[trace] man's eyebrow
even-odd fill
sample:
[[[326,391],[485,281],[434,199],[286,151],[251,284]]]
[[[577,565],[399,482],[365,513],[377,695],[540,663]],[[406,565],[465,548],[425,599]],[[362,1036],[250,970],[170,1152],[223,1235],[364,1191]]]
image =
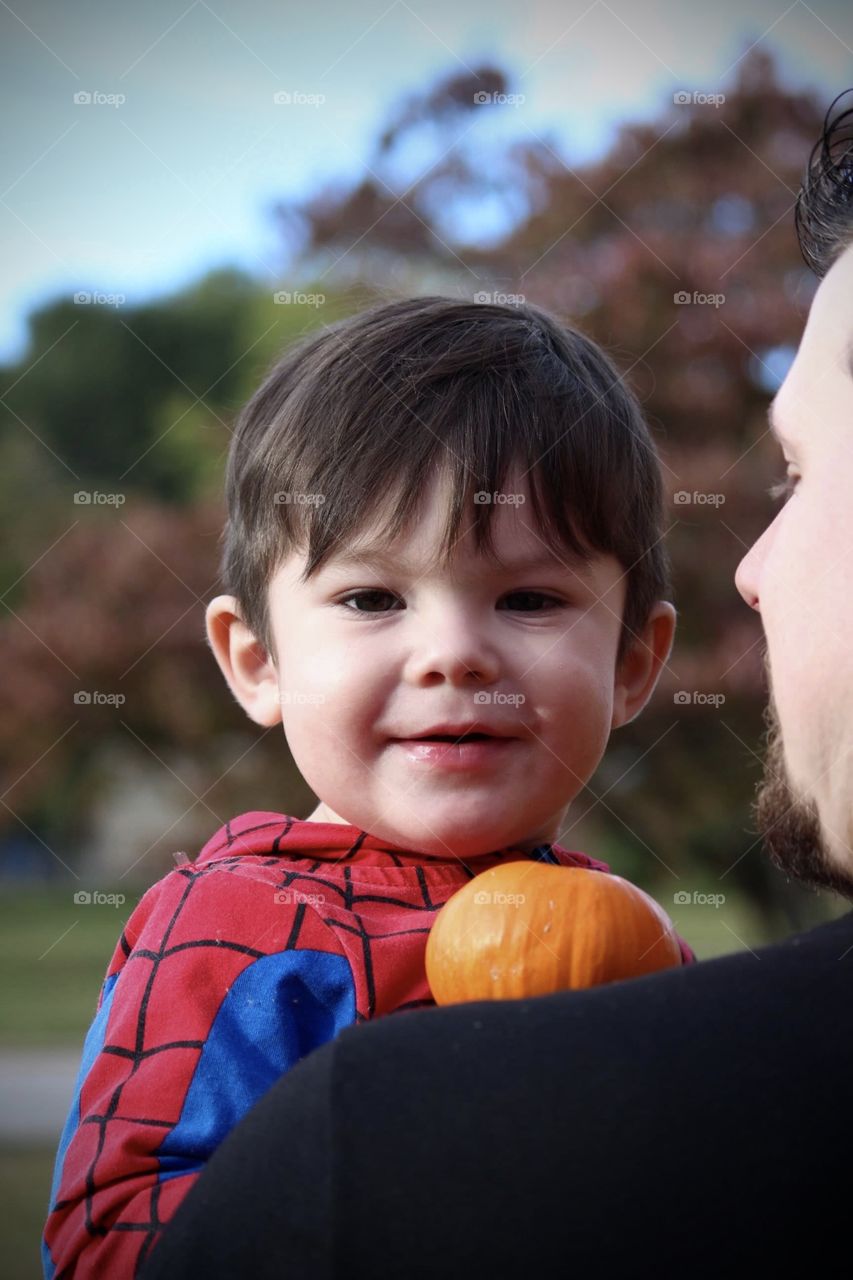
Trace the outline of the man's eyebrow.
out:
[[[366,546],[358,550],[353,550],[331,557],[328,563],[329,569],[342,568],[369,567],[386,570],[421,575],[426,571],[420,566],[411,564],[403,557],[380,546],[372,547]],[[506,562],[496,558],[488,558],[488,562],[498,571],[510,573],[528,572],[539,569],[567,569],[580,576],[591,577],[591,568],[587,562],[567,550],[559,555],[543,552]]]

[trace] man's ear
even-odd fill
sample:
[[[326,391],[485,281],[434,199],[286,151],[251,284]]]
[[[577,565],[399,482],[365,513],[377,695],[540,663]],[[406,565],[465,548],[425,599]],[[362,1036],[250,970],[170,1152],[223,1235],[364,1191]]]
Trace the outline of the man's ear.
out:
[[[238,603],[233,596],[219,595],[208,604],[205,616],[208,641],[229,688],[248,716],[259,725],[272,726],[282,719],[277,673],[273,662],[262,645],[240,618]]]
[[[662,668],[671,653],[675,630],[676,612],[671,603],[659,600],[653,608],[641,633],[635,637],[618,665],[616,670],[611,728],[616,728],[633,720],[645,706],[656,685]]]

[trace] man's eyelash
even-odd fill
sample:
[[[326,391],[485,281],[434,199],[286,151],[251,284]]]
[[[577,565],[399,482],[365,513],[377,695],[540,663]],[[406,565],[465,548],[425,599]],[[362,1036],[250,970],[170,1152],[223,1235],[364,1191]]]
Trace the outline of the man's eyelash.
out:
[[[768,495],[775,501],[784,500],[788,499],[794,494],[798,477],[787,474],[782,480],[772,485],[767,491]]]

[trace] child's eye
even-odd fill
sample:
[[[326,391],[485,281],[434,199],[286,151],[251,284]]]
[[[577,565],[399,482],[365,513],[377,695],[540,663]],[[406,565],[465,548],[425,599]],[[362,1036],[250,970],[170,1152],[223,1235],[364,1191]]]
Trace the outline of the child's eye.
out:
[[[531,598],[546,602],[545,607],[546,609],[553,606],[559,607],[563,607],[564,602],[557,598],[541,592],[520,590],[509,594],[503,599],[524,598]],[[521,612],[528,612],[536,610],[522,609]]]
[[[371,590],[361,590],[352,592],[337,603],[344,607],[352,606],[349,611],[367,613],[380,613],[389,612],[389,609],[373,607],[360,608],[354,603],[366,599],[375,602],[383,598],[391,600],[399,599],[393,593],[377,589]],[[564,602],[545,593],[533,591],[515,591],[502,598],[508,600],[523,598],[547,602],[544,607],[562,607]],[[522,607],[520,611],[527,612],[539,610]]]
[[[352,592],[338,602],[342,606],[347,607],[351,601],[359,600],[366,598],[375,600],[384,597],[392,600],[397,598],[390,592],[377,589],[372,590],[364,590]],[[349,611],[370,613],[379,612],[386,612],[390,610],[372,608],[362,609],[358,608],[354,608]]]
[[[795,492],[797,483],[799,476],[788,473],[783,479],[770,487],[767,491],[769,496],[775,501],[782,499],[786,502]]]

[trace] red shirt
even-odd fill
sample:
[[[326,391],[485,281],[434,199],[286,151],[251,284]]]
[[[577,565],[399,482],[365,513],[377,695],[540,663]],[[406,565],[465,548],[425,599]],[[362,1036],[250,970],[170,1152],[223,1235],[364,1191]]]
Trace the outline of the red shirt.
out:
[[[85,1042],[75,1092],[58,1149],[42,1251],[45,1277],[122,1280],[137,1275],[167,1222],[227,1133],[285,1071],[344,1027],[390,1013],[434,1004],[426,979],[424,953],[433,919],[444,902],[475,875],[505,861],[531,858],[609,872],[607,864],[556,845],[543,845],[529,854],[509,848],[462,859],[403,852],[352,826],[303,821],[277,813],[249,812],[220,827],[194,862],[184,861],[145,893],[130,917],[112,956]],[[696,958],[679,938],[685,963]]]

